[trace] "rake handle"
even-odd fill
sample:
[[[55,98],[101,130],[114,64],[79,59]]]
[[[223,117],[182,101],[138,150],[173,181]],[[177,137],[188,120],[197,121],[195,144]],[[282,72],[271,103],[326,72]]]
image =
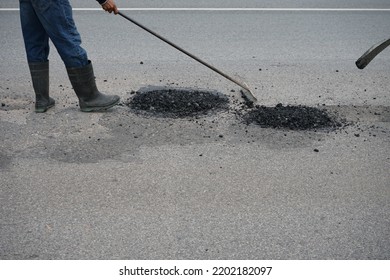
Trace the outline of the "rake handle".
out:
[[[138,22],[124,14],[119,11],[118,14],[129,21],[143,29],[161,40],[168,44],[195,60],[212,70],[229,80],[233,82],[246,90],[250,91],[250,90],[247,86],[242,83],[231,77],[225,73],[199,58],[180,47],[162,36],[150,29]]]

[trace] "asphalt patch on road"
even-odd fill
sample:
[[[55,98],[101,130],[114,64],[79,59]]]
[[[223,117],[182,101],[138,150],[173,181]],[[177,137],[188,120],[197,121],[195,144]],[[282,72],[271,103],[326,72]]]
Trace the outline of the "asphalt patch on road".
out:
[[[142,89],[134,93],[134,97],[127,100],[125,104],[137,112],[142,112],[151,115],[159,117],[179,118],[192,117],[204,115],[221,110],[227,110],[229,107],[229,98],[225,95],[215,91],[200,90],[180,88],[152,88],[150,89]]]
[[[343,127],[343,122],[336,119],[336,117],[331,115],[324,109],[299,105],[295,106],[278,104],[274,107],[259,106],[259,105],[256,106],[251,110],[242,116],[247,124],[251,124],[253,123],[262,127],[278,129],[301,130],[332,129]]]
[[[272,107],[257,105],[250,109],[244,101],[238,104],[232,103],[235,109],[231,110],[228,96],[216,91],[202,90],[183,88],[155,87],[151,86],[132,93],[133,96],[128,99],[124,104],[128,106],[135,112],[157,117],[180,118],[192,118],[208,114],[219,110],[234,111],[235,114],[241,116],[246,124],[254,124],[266,128],[283,129],[300,131],[309,130],[318,130],[322,129],[333,130],[345,126],[346,122],[337,117],[334,113],[330,113],[325,109],[300,105],[286,105],[278,104]]]

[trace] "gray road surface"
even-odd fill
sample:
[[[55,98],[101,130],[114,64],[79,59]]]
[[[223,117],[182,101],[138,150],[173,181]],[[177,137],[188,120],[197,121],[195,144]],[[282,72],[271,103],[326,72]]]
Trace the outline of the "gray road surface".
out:
[[[390,50],[385,50],[363,70],[356,69],[355,60],[372,45],[390,36],[390,12],[386,11],[244,11],[125,11],[131,16],[223,70],[241,76],[254,90],[261,105],[296,104],[325,107],[351,124],[339,131],[297,132],[243,126],[230,112],[214,114],[196,120],[147,118],[134,114],[125,106],[119,106],[106,113],[88,114],[80,112],[63,65],[53,46],[51,54],[51,94],[56,100],[57,106],[45,114],[34,114],[33,94],[22,41],[18,11],[0,11],[0,242],[0,259],[390,259],[390,195]],[[75,11],[74,16],[88,53],[94,63],[98,86],[102,91],[119,94],[124,102],[131,92],[147,85],[162,86],[166,85],[215,89],[237,101],[239,88],[119,17],[96,11]],[[235,7],[390,8],[388,1],[317,1],[235,1],[133,1],[117,1],[120,7]],[[92,1],[72,1],[75,7],[99,7]],[[0,8],[17,7],[15,1],[1,1]]]

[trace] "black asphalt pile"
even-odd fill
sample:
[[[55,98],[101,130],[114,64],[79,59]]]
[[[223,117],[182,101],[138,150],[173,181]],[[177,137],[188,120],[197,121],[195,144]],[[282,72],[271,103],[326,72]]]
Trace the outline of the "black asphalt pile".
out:
[[[137,92],[133,98],[126,104],[131,108],[137,111],[141,111],[161,117],[180,118],[197,116],[198,115],[204,115],[212,111],[227,109],[229,105],[229,101],[228,97],[220,93],[216,92],[181,89],[156,89],[158,90],[144,91]]]
[[[299,130],[310,130],[330,128],[337,128],[343,125],[341,123],[330,116],[325,109],[303,106],[284,106],[279,104],[274,107],[257,106],[246,114],[244,117],[245,121],[249,124],[254,123],[263,127],[282,129]]]

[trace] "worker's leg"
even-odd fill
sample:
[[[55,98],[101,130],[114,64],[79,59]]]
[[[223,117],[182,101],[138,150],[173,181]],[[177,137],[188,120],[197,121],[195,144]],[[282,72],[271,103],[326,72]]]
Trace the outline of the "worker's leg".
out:
[[[106,109],[111,107],[119,102],[119,97],[115,95],[114,96],[106,95],[98,91],[96,86],[95,79],[91,62],[88,60],[86,51],[81,46],[81,38],[78,32],[73,19],[72,10],[68,0],[51,0],[47,1],[37,0],[31,0],[41,22],[64,62],[71,82],[79,100],[80,107],[82,111],[97,111]]]
[[[33,6],[40,21],[57,50],[63,61],[66,67],[82,67],[88,64],[87,52],[81,47],[81,39],[74,22],[72,13],[72,9],[68,0],[49,0],[45,1],[41,0],[31,0],[32,6]]]
[[[22,31],[24,40],[27,57],[28,62],[46,62],[48,58],[49,52],[49,45],[48,41],[49,37],[39,19],[30,0],[20,0],[20,15]]]
[[[33,86],[36,97],[35,108],[36,112],[44,112],[55,104],[55,100],[49,97],[49,64],[48,60],[49,50],[48,36],[44,28],[40,22],[30,0],[20,0],[20,14],[22,30],[24,40],[28,63],[32,79]]]

